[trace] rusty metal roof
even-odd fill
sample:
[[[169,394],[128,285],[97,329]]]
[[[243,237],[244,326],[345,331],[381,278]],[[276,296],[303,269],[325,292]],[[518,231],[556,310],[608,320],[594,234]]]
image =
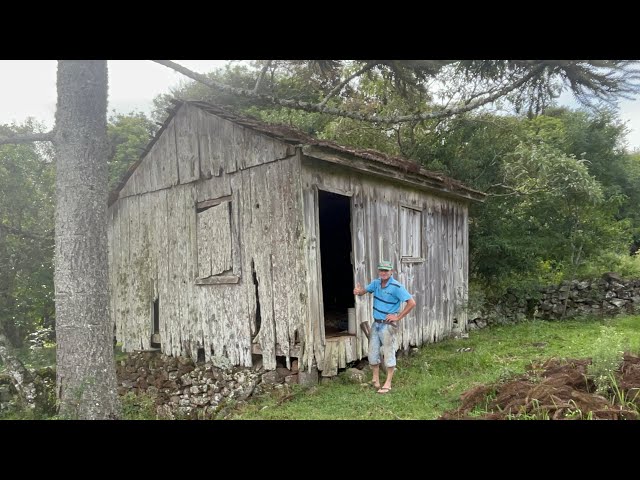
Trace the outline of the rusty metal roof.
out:
[[[212,114],[244,127],[277,139],[286,143],[303,146],[320,147],[322,150],[351,155],[391,167],[395,170],[405,173],[410,173],[429,180],[432,188],[440,188],[444,191],[459,195],[472,200],[483,201],[486,196],[485,193],[473,189],[456,180],[439,173],[427,170],[417,163],[400,157],[388,155],[372,149],[360,149],[339,145],[332,141],[318,139],[290,126],[269,124],[249,116],[236,114],[216,105],[199,101],[188,101],[172,99],[172,103],[176,106],[169,111],[169,115],[141,156],[128,170],[114,191],[109,195],[109,205],[116,201],[119,192],[133,172],[141,162],[173,118],[180,106],[187,103]]]

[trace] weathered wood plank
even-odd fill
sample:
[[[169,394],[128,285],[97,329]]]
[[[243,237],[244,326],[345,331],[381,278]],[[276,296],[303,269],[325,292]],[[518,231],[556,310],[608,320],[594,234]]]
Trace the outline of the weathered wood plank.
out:
[[[198,143],[199,134],[198,130],[200,117],[197,108],[188,104],[184,104],[179,109],[174,118],[173,123],[175,127],[178,173],[179,183],[184,184],[192,182],[199,179],[200,175],[200,166],[199,147]]]
[[[252,225],[251,176],[249,171],[243,171],[239,174],[241,181],[241,187],[237,195],[241,198],[238,208],[240,212],[239,219],[239,230],[243,232],[243,241],[239,244],[241,249],[243,270],[245,273],[242,281],[246,306],[246,313],[249,326],[250,338],[252,343],[257,334],[257,301],[255,281],[255,266],[253,244]]]
[[[323,362],[324,349],[320,332],[320,298],[318,272],[319,268],[317,251],[319,247],[316,228],[316,196],[315,191],[310,184],[306,183],[304,187],[303,192],[303,201],[304,219],[306,242],[306,258],[308,275],[306,279],[308,303],[307,322],[305,326],[305,334],[309,347],[309,355],[305,360],[309,370],[315,360],[320,370]]]
[[[220,143],[224,173],[230,174],[238,170],[236,162],[239,154],[244,156],[245,152],[240,153],[235,151],[234,138],[234,130],[242,127],[237,127],[232,123],[228,121],[220,119],[220,137],[221,143]]]
[[[198,208],[203,208],[206,206],[206,202],[210,202],[212,205],[228,199],[231,195],[231,187],[229,179],[225,176],[221,177],[216,177],[203,181],[196,182]]]
[[[167,206],[167,190],[161,190],[154,193],[152,198],[154,199],[152,211],[153,219],[153,238],[152,242],[156,264],[157,295],[158,303],[159,324],[163,351],[168,352],[172,352],[172,339],[170,333],[170,320],[167,314],[169,310],[167,307],[168,303],[169,277],[169,244],[167,232],[168,211]]]
[[[261,317],[261,324],[259,332],[259,341],[263,351],[263,363],[266,369],[275,369],[275,333],[273,296],[272,243],[270,227],[271,220],[265,212],[271,211],[269,189],[267,185],[268,171],[263,168],[255,168],[250,170],[251,179],[252,215],[252,235],[254,251],[253,255],[255,266]]]
[[[227,196],[211,199],[197,202],[196,207],[197,210],[200,210],[212,207],[220,204],[226,201],[231,201],[232,199],[231,195],[227,195]]]
[[[339,345],[342,343],[338,341],[340,337],[333,337],[326,342],[325,347],[324,358],[321,375],[324,377],[329,377],[337,375],[339,352]]]
[[[274,286],[273,292],[274,304],[275,337],[276,343],[282,346],[288,369],[290,361],[288,353],[290,344],[293,343],[289,329],[290,311],[289,307],[290,299],[289,294],[294,288],[278,288],[277,284],[293,286],[294,282],[291,277],[292,270],[290,250],[291,238],[291,225],[287,218],[287,206],[290,201],[290,181],[288,172],[289,168],[287,161],[273,163],[268,166],[271,176],[268,181],[272,188],[270,219],[272,219],[271,231],[272,229]]]
[[[129,338],[130,334],[126,324],[126,316],[129,306],[127,295],[130,277],[128,270],[129,259],[128,208],[128,199],[125,198],[118,201],[119,211],[118,219],[119,233],[119,249],[117,252],[118,275],[116,279],[116,291],[118,308],[116,314],[116,328],[118,341],[122,342],[122,349],[126,352],[131,351],[129,348]]]
[[[197,136],[200,170],[200,179],[209,179],[213,176],[212,151],[215,147],[216,137],[211,124],[215,121],[215,117],[205,112],[201,109],[195,107],[197,127]]]
[[[178,184],[178,171],[176,149],[175,126],[172,121],[161,135],[157,142],[152,146],[152,152],[155,148],[158,161],[155,162],[155,176],[157,180],[156,188],[167,188]]]
[[[240,277],[236,275],[227,275],[223,276],[219,276],[204,278],[197,278],[194,282],[198,285],[213,285],[232,284],[236,284],[240,282]]]
[[[347,336],[342,338],[341,337],[338,343],[339,347],[338,348],[338,356],[337,360],[338,368],[345,368],[346,366],[346,340]]]
[[[117,311],[117,280],[119,272],[117,262],[120,249],[119,243],[119,226],[118,224],[119,206],[117,202],[108,209],[108,254],[109,278],[110,320],[115,331]]]
[[[180,283],[181,256],[179,238],[181,235],[180,220],[181,212],[179,201],[179,188],[172,188],[167,193],[167,210],[168,262],[167,295],[167,299],[165,309],[170,330],[171,344],[172,348],[171,355],[178,356],[182,354],[182,332],[180,320]]]
[[[151,207],[150,202],[150,195],[146,194],[138,196],[139,200],[138,205],[138,224],[139,234],[138,243],[141,254],[136,270],[136,274],[139,279],[137,297],[139,311],[137,317],[137,321],[139,325],[139,334],[142,350],[148,350],[151,346],[151,333],[153,333],[153,285],[154,283],[152,267],[152,256],[150,242],[150,227],[149,223]]]
[[[304,349],[308,342],[305,327],[307,320],[307,311],[309,301],[306,282],[303,280],[307,278],[307,265],[305,259],[306,252],[304,231],[302,173],[302,156],[299,149],[290,161],[291,169],[291,192],[290,219],[292,225],[294,266],[295,271],[294,278],[294,288],[292,294],[292,302],[293,306],[290,333],[292,337],[292,343],[301,345],[301,352],[298,358],[300,359],[299,368],[304,369],[305,364],[303,354]],[[294,152],[286,152],[289,154]]]

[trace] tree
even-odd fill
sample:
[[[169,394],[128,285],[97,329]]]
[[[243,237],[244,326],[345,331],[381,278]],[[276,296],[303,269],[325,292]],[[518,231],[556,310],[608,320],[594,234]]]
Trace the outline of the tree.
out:
[[[25,336],[39,328],[49,326],[53,319],[53,255],[54,171],[53,164],[46,152],[32,145],[8,145],[0,147],[0,272],[0,327],[14,346],[20,347]],[[22,125],[0,127],[8,134],[33,132],[41,127],[30,121]]]
[[[113,323],[109,314],[109,296],[107,250],[107,162],[108,148],[106,122],[107,100],[107,61],[59,61],[57,77],[58,96],[55,127],[50,133],[17,135],[1,140],[0,144],[52,140],[56,153],[55,271],[54,277],[57,324],[57,371],[56,386],[60,412],[63,417],[85,419],[106,419],[119,417],[119,402],[117,393],[113,347]]]
[[[253,89],[230,86],[188,69],[172,61],[155,60],[160,63],[222,93],[249,99],[253,102],[389,125],[452,117],[504,99],[513,103],[518,111],[526,111],[532,116],[539,114],[560,94],[563,88],[569,88],[576,98],[586,106],[601,101],[612,103],[619,97],[628,98],[640,89],[640,72],[635,61],[607,60],[481,60],[459,61],[426,60],[306,61],[266,61],[256,63],[255,85]],[[400,111],[384,114],[378,112],[384,104],[384,99],[372,94],[359,105],[352,102],[352,97],[357,96],[359,81],[364,77],[379,76],[406,97],[422,95],[427,101],[418,106],[418,111]],[[303,99],[287,90],[279,90],[277,86],[289,86],[282,79],[300,78],[309,86],[304,91],[308,96]],[[432,101],[436,92],[447,100],[439,104]],[[278,82],[271,82],[273,87],[270,91],[267,71],[274,80],[280,75]]]
[[[53,185],[53,167],[46,153],[32,145],[6,145],[0,147],[0,273],[0,358],[9,374],[24,406],[28,408],[49,411],[51,407],[40,378],[29,371],[19,360],[14,348],[21,345],[25,335],[43,327],[53,320]],[[32,133],[40,127],[29,121],[24,124],[0,127],[5,135]]]
[[[55,282],[57,322],[57,392],[61,415],[86,419],[102,419],[117,418],[119,411],[113,347],[113,323],[109,313],[108,259],[107,252],[107,160],[108,152],[107,129],[107,61],[60,61],[58,65],[57,84],[58,95],[53,142],[56,149],[56,230]]]
[[[131,165],[134,162],[141,156],[145,148],[153,136],[158,127],[142,113],[132,113],[126,115],[114,113],[109,119],[108,130],[108,138],[110,147],[110,151],[108,163],[109,171],[109,190],[115,189],[123,175]]]

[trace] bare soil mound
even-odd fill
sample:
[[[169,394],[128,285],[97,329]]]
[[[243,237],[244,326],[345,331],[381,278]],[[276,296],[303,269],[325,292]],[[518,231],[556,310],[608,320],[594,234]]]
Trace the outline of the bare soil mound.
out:
[[[587,366],[591,364],[591,359],[561,359],[552,358],[541,364],[531,364],[524,374],[508,381],[489,385],[478,385],[461,394],[461,405],[458,409],[444,413],[439,419],[557,419],[637,419],[640,408],[640,357],[625,353],[621,365],[615,375],[615,384],[606,392],[598,393],[594,380],[587,375]]]

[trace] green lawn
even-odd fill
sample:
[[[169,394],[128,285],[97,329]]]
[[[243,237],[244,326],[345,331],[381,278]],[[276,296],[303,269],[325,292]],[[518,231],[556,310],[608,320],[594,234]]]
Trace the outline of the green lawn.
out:
[[[596,319],[568,320],[560,322],[531,321],[513,325],[490,327],[480,331],[471,332],[468,339],[453,339],[423,346],[417,355],[399,358],[392,391],[385,395],[378,394],[372,387],[348,383],[339,377],[334,381],[304,390],[296,386],[292,396],[283,391],[255,398],[251,403],[241,407],[230,418],[243,419],[436,419],[445,411],[456,407],[461,393],[478,383],[490,383],[524,372],[526,365],[552,357],[567,358],[590,357],[605,345],[611,347],[611,341],[603,341],[614,330],[622,341],[619,348],[636,353],[640,352],[640,316],[626,316],[604,320]],[[456,352],[460,347],[472,347],[471,352]]]

